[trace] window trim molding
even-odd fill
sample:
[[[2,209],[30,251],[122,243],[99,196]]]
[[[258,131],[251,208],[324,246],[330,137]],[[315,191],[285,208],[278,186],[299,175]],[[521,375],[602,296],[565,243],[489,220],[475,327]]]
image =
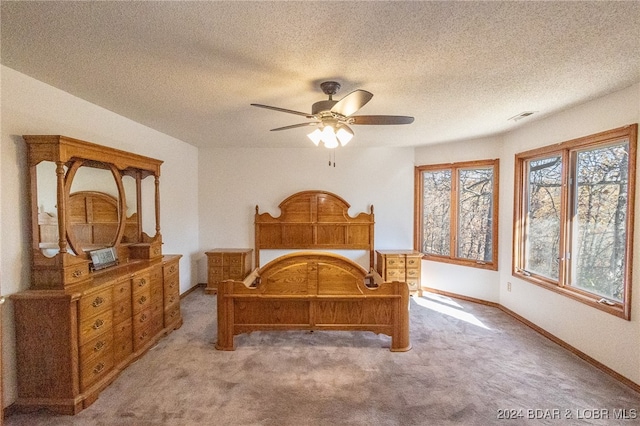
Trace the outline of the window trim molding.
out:
[[[631,320],[631,296],[632,286],[634,226],[635,210],[636,167],[638,124],[636,123],[614,129],[515,154],[514,169],[514,204],[512,250],[512,276],[534,284],[623,319]],[[620,141],[622,139],[628,139],[629,149],[629,163],[628,190],[625,245],[624,298],[623,303],[615,302],[613,306],[598,302],[603,297],[568,285],[567,280],[569,264],[565,258],[560,259],[559,277],[557,281],[520,269],[524,262],[523,238],[525,225],[521,222],[524,212],[524,204],[526,173],[525,162],[545,155],[560,154],[563,162],[562,179],[562,186],[566,188],[573,167],[570,160],[570,152],[579,149],[586,149]],[[566,253],[571,221],[569,210],[571,206],[569,189],[564,189],[561,195],[561,216],[559,253]]]
[[[414,171],[414,250],[421,252],[424,260],[427,260],[483,269],[497,271],[499,254],[498,250],[499,210],[499,159],[486,159],[469,161],[415,166]],[[450,246],[452,253],[455,253],[457,245],[458,203],[459,199],[457,195],[458,177],[457,170],[464,169],[482,168],[493,167],[493,187],[492,200],[493,204],[492,221],[492,261],[487,262],[455,257],[454,254],[448,256],[422,253],[422,235],[423,189],[422,172],[452,169],[452,192],[457,196],[452,200],[450,220],[451,225]]]

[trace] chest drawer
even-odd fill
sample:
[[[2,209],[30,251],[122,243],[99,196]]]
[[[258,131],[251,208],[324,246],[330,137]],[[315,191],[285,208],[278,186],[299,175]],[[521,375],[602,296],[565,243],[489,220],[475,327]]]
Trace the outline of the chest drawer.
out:
[[[113,298],[114,302],[121,301],[130,301],[131,297],[131,279],[126,279],[128,280],[123,280],[116,283],[113,288]]]
[[[134,332],[138,330],[147,326],[151,322],[152,316],[152,312],[151,308],[148,308],[135,315],[132,320],[132,325]]]
[[[131,317],[132,313],[132,306],[129,297],[129,299],[122,300],[114,303],[113,310],[113,323],[117,324]]]
[[[132,299],[132,314],[135,315],[141,311],[151,306],[151,292],[149,287],[147,285],[146,290],[137,292],[133,294]]]
[[[102,290],[95,292],[88,293],[82,296],[79,303],[79,315],[80,321],[111,309],[113,297],[111,286],[107,286]]]
[[[405,266],[405,259],[402,257],[390,257],[385,260],[387,269],[403,269]]]
[[[131,279],[132,293],[133,294],[139,293],[149,289],[151,280],[149,271],[135,276]]]
[[[109,350],[94,358],[90,358],[85,362],[81,364],[80,373],[80,383],[82,390],[87,388],[110,372],[113,367],[113,352],[111,348]]]
[[[129,319],[116,325],[114,329],[114,337],[113,341],[114,351],[114,362],[118,363],[128,356],[133,351],[132,336],[132,320]]]
[[[84,320],[80,322],[80,344],[83,345],[96,337],[112,328],[112,320],[113,316],[111,311],[105,311],[93,317]]]
[[[221,253],[211,253],[213,254],[208,254],[208,261],[209,265],[214,266],[219,266],[219,267],[223,266],[223,254]]]
[[[419,269],[421,265],[421,258],[419,257],[407,257],[406,260],[406,268],[409,269]]]
[[[389,269],[386,272],[386,280],[389,281],[404,281],[406,277],[405,276],[405,270]]]
[[[179,267],[178,261],[173,261],[173,262],[166,264],[163,268],[163,274],[165,278],[165,280],[175,275],[177,276],[178,275]]]
[[[164,315],[164,326],[167,327],[173,324],[178,321],[181,317],[180,304],[176,304],[166,308]]]
[[[80,361],[83,365],[90,360],[100,356],[103,354],[112,350],[113,340],[113,335],[112,331],[109,331],[100,335],[96,338],[84,344],[80,348]]]

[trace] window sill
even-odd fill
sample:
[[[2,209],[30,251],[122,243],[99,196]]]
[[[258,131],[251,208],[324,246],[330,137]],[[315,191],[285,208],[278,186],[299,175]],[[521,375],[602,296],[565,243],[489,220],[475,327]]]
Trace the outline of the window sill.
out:
[[[517,271],[512,273],[513,276],[557,293],[604,312],[618,317],[628,321],[630,320],[630,307],[625,308],[625,306],[621,303],[615,303],[612,305],[603,304],[598,301],[603,299],[599,296],[573,289],[568,289],[534,276],[530,276]]]
[[[423,253],[423,260],[433,261],[437,262],[453,264],[461,266],[477,268],[481,269],[497,271],[498,267],[497,263],[485,262],[478,261],[466,259],[453,258],[449,257],[432,255]]]

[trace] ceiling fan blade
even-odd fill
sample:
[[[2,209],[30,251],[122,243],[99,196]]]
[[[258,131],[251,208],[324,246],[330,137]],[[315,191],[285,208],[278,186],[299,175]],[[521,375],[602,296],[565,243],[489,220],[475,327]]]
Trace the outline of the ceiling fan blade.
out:
[[[390,125],[409,124],[414,121],[414,117],[404,116],[378,115],[360,115],[358,116],[353,116],[349,117],[348,123],[358,125]]]
[[[273,110],[292,114],[300,115],[309,118],[314,118],[314,116],[310,114],[302,112],[287,109],[276,107],[265,105],[252,103],[251,105],[254,106]]]
[[[349,116],[354,113],[365,105],[373,96],[373,94],[367,91],[363,90],[355,90],[344,97],[339,101],[331,108],[331,112],[339,114],[345,116]]]
[[[277,128],[271,129],[271,131],[277,131],[290,129],[294,128],[311,126],[315,126],[319,124],[319,122],[309,122],[307,123],[303,123],[286,126]]]

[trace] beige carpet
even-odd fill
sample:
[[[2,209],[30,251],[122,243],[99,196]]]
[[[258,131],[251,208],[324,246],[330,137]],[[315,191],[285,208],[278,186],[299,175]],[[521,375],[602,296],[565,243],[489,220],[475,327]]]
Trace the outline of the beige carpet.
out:
[[[216,351],[213,346],[216,333],[216,297],[205,294],[199,289],[182,299],[185,324],[122,373],[92,406],[75,416],[58,416],[43,412],[7,417],[5,425],[380,425],[601,424],[640,424],[640,419],[616,420],[615,415],[640,416],[640,395],[495,308],[432,295],[411,301],[411,338],[414,349],[405,353],[391,353],[388,349],[390,338],[366,332],[261,332],[236,337],[237,350],[233,352]],[[521,418],[504,420],[505,414]]]

